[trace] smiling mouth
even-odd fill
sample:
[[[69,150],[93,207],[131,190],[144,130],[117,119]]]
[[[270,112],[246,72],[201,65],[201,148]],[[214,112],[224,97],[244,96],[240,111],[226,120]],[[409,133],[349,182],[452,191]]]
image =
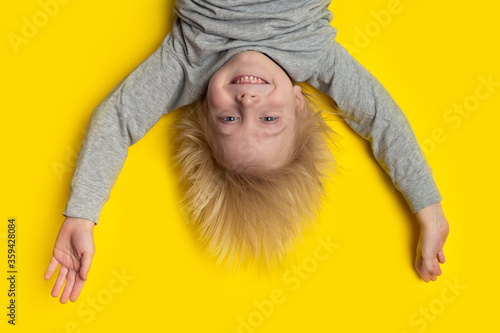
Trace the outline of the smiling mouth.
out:
[[[268,82],[261,78],[256,76],[248,75],[240,75],[231,80],[230,84],[269,84]]]

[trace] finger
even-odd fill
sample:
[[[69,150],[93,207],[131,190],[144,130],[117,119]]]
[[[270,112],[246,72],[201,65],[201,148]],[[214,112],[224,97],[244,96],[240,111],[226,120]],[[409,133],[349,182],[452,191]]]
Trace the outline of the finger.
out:
[[[425,269],[423,263],[423,258],[421,257],[417,257],[416,262],[416,267],[417,271],[422,278],[425,282],[429,282],[430,280],[430,275]]]
[[[76,275],[75,279],[76,281],[74,285],[70,296],[70,300],[71,302],[75,302],[78,298],[85,283],[85,280],[81,279],[79,275]]]
[[[80,277],[82,280],[86,280],[87,278],[88,272],[89,272],[93,257],[93,255],[88,253],[84,253],[81,259],[81,266],[79,272]]]
[[[76,272],[72,270],[68,272],[67,277],[67,281],[64,287],[64,289],[60,299],[60,302],[63,304],[67,303],[68,300],[72,291],[75,281]]]
[[[65,282],[68,271],[67,267],[61,266],[58,277],[56,281],[53,289],[51,294],[53,297],[57,297],[59,294],[64,283]]]
[[[44,279],[47,280],[49,280],[52,276],[53,273],[57,267],[58,267],[59,263],[55,258],[53,255],[44,275]]]
[[[425,270],[429,272],[430,275],[435,275],[436,272],[435,271],[434,263],[432,258],[425,258],[423,264]]]
[[[426,269],[418,269],[418,271],[421,277],[425,282],[429,282],[431,279],[431,278],[430,274],[426,271],[424,270]]]
[[[438,272],[439,266],[437,263],[437,259],[433,258],[434,259],[430,259],[424,260],[424,269],[428,272],[431,281],[436,281],[437,279]]]
[[[438,259],[441,264],[445,263],[445,259],[444,252],[443,250],[440,250],[437,255]]]
[[[434,258],[428,259],[424,266],[431,276],[433,276],[434,275],[437,279],[437,276],[441,275],[442,272],[438,261],[437,256],[435,256]]]
[[[440,276],[442,273],[441,266],[440,268],[438,257],[437,259],[437,255],[436,258],[434,258],[433,262],[435,274],[436,276]]]
[[[435,273],[434,269],[430,270],[425,269],[429,276],[429,279],[432,281],[436,281],[437,279],[436,273]]]

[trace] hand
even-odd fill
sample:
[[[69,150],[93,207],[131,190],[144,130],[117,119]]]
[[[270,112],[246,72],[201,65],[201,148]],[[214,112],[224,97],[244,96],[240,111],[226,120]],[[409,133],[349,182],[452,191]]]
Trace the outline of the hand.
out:
[[[51,295],[56,298],[59,294],[65,281],[66,284],[60,298],[60,302],[64,304],[70,299],[73,303],[76,301],[83,287],[88,274],[95,251],[93,236],[93,230],[95,223],[89,220],[78,218],[67,217],[63,223],[57,237],[52,257],[44,276],[45,280],[49,280],[56,268],[60,265],[59,274],[52,291]]]
[[[415,267],[422,278],[425,282],[434,281],[442,274],[440,265],[445,262],[443,247],[446,241],[449,231],[449,227],[448,222],[445,217],[440,203],[436,203],[425,208],[417,212],[416,215],[421,225],[421,233],[417,248],[417,253]]]

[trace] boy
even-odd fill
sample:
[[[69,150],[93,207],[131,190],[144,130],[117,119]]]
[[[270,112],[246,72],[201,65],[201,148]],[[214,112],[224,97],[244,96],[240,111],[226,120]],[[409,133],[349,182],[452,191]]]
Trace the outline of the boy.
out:
[[[406,199],[423,227],[417,251],[416,269],[425,281],[433,280],[442,273],[438,264],[444,262],[443,246],[448,233],[448,225],[440,205],[441,198],[424,157],[405,117],[391,97],[374,77],[360,65],[335,41],[335,29],[330,26],[332,15],[328,9],[329,1],[313,0],[253,0],[196,2],[178,0],[174,11],[178,17],[171,32],[156,52],[147,59],[112,91],[96,109],[90,120],[72,181],[70,197],[64,214],[66,218],[57,238],[52,258],[45,275],[48,280],[59,264],[61,268],[52,293],[55,298],[67,280],[60,302],[76,301],[82,288],[94,254],[92,231],[104,204],[123,164],[129,146],[136,142],[166,113],[199,100],[200,127],[204,123],[199,149],[210,147],[210,155],[206,157],[221,179],[232,179],[223,192],[233,187],[240,189],[256,183],[271,184],[278,177],[293,175],[281,183],[301,180],[300,173],[307,160],[304,155],[316,148],[301,149],[299,134],[305,121],[310,118],[300,87],[292,82],[307,82],[333,98],[339,107],[339,112],[353,129],[372,143],[374,155]],[[318,192],[309,186],[304,192],[315,192],[305,197],[312,199],[306,210],[297,212],[296,222],[284,227],[263,229],[262,224],[255,224],[243,248],[239,248],[244,224],[233,225],[234,233],[224,234],[223,221],[200,226],[206,238],[215,237],[214,248],[221,244],[225,248],[219,255],[232,257],[235,252],[248,251],[257,256],[277,251],[290,237],[284,230],[292,228],[300,228],[315,204]],[[203,207],[217,207],[216,214],[193,207],[199,221],[210,221],[211,215],[225,214],[228,203],[216,193],[220,182],[213,182],[214,189],[202,196],[191,193],[191,203]],[[322,177],[314,162],[308,172],[301,172],[305,176],[317,172],[305,186]],[[192,156],[179,152],[178,159],[183,167],[190,168]],[[202,180],[185,173],[183,177],[192,185]],[[302,200],[299,195],[287,203],[288,207]],[[235,201],[230,210],[242,208],[242,201]],[[192,172],[199,175],[203,163],[199,162]],[[261,241],[262,234],[265,246],[248,250]],[[267,221],[268,210],[257,219]],[[255,192],[265,192],[259,186]],[[281,208],[277,201],[273,207]]]

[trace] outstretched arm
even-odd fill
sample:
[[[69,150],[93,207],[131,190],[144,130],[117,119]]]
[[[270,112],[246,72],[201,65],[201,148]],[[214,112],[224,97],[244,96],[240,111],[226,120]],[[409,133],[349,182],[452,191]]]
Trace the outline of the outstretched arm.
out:
[[[65,210],[63,214],[68,217],[84,218],[97,223],[102,207],[109,197],[110,192],[122,168],[128,152],[128,148],[142,138],[164,114],[177,108],[182,95],[185,80],[183,69],[176,58],[166,45],[167,37],[165,41],[157,50],[116,86],[113,90],[96,108],[91,115],[82,144],[71,183],[71,189],[69,199]]]
[[[339,44],[334,42],[330,51],[317,65],[316,74],[308,82],[333,98],[340,108],[340,113],[348,124],[361,136],[370,141],[375,158],[391,177],[395,186],[404,196],[412,210],[417,216],[422,226],[422,232],[419,244],[416,268],[424,280],[428,281],[440,274],[438,262],[444,262],[442,247],[446,239],[448,226],[440,205],[441,197],[433,178],[431,170],[422,152],[408,120],[399,107],[379,81],[361,65]]]
[[[377,79],[351,56],[339,43],[335,43],[323,61],[319,63],[318,75],[312,78],[310,83],[333,98],[340,108],[340,113],[345,120],[357,133],[370,142],[375,158],[391,177],[395,186],[403,194],[414,213],[430,205],[441,201],[441,196],[434,181],[431,170],[422,152],[412,129],[406,117],[394,100]]]
[[[179,103],[186,103],[187,98],[183,95],[185,82],[184,71],[174,54],[168,47],[169,35],[158,49],[115,87],[111,93],[99,104],[91,115],[80,151],[71,184],[70,196],[63,214],[67,217],[60,229],[50,263],[45,274],[45,279],[49,279],[60,264],[59,274],[52,291],[52,296],[57,297],[66,281],[60,300],[65,304],[68,300],[75,301],[83,287],[94,255],[93,228],[98,221],[102,207],[106,201],[127,156],[128,148],[144,136],[147,131],[159,120],[162,115],[179,107]]]

